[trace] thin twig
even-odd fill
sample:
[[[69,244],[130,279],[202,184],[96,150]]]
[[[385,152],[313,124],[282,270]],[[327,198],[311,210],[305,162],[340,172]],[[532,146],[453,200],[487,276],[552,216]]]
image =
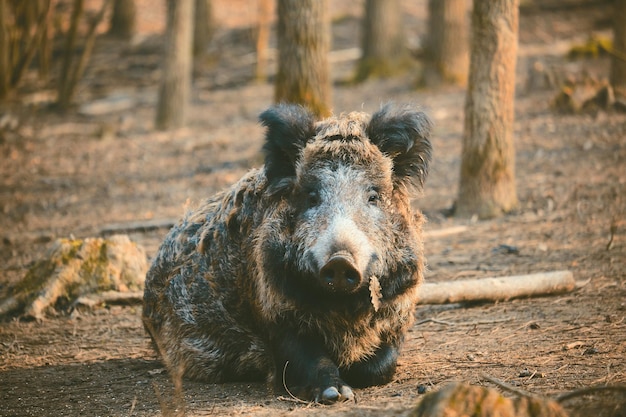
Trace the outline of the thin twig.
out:
[[[128,416],[132,415],[135,409],[137,402],[137,396],[135,395],[131,404],[131,406]]]
[[[541,398],[541,396],[515,387],[489,375],[485,373],[481,373],[481,377],[501,388],[505,390],[515,394],[522,397],[537,398]]]
[[[454,326],[457,324],[456,323],[440,320],[432,318],[428,318],[419,321],[415,323],[416,326],[430,322],[431,322],[444,325]]]
[[[301,404],[311,404],[311,402],[305,401],[297,397],[293,394],[291,392],[287,386],[286,381],[286,370],[289,363],[289,361],[286,361],[283,370],[282,377],[282,381],[283,387],[290,397],[292,397],[288,400],[294,402]],[[282,397],[277,398],[280,400],[281,398]],[[283,396],[283,400],[285,399]]]
[[[612,386],[603,386],[589,387],[583,388],[576,390],[557,396],[555,400],[560,403],[576,397],[593,394],[605,391],[612,391],[621,392],[622,394],[626,394],[626,385],[616,385]]]
[[[499,323],[512,321],[516,318],[511,318],[488,320],[481,320],[469,322],[451,322],[432,318],[428,318],[419,321],[415,323],[416,326],[430,322],[438,324],[446,325],[451,326],[473,326]]]
[[[617,228],[617,226],[615,222],[613,222],[610,227],[610,233],[609,240],[607,244],[605,249],[608,251],[610,250],[613,244],[614,238]]]

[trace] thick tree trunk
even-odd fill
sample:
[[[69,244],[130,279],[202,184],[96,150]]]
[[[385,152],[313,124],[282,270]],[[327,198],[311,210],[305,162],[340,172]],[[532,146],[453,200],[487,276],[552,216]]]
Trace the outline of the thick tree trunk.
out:
[[[456,215],[468,217],[476,215],[480,218],[489,218],[498,216],[515,208],[517,204],[514,167],[515,157],[513,138],[515,74],[518,24],[518,0],[474,0],[472,19],[471,61],[465,107],[465,116],[459,193],[456,209]]]
[[[466,85],[469,67],[469,32],[467,0],[430,0],[428,6],[429,15],[428,28],[428,35],[424,52],[425,63],[424,84],[434,86],[443,83]]]
[[[408,52],[403,27],[401,6],[399,0],[366,0],[365,15],[363,20],[362,37],[362,55],[359,61],[355,81],[362,81],[371,77],[388,77],[396,74],[407,68],[408,60]]]
[[[622,98],[626,98],[626,0],[614,0],[613,28],[613,50],[614,52],[612,56],[610,76],[610,82],[618,96]]]
[[[196,59],[201,58],[207,55],[208,48],[213,36],[215,28],[214,24],[212,4],[211,0],[195,0],[194,28],[193,39],[193,55]]]
[[[279,51],[278,66],[275,88],[275,101],[298,103],[306,106],[315,113],[321,116],[330,115],[331,103],[331,85],[328,55],[330,48],[330,25],[327,0],[278,0],[278,47]]]
[[[136,31],[136,9],[135,0],[115,0],[113,4],[113,10],[111,15],[109,32],[108,33],[113,36],[128,40],[132,38]]]
[[[174,129],[184,126],[190,94],[192,63],[194,0],[167,0],[167,24],[162,78],[160,85],[155,126],[160,130]]]

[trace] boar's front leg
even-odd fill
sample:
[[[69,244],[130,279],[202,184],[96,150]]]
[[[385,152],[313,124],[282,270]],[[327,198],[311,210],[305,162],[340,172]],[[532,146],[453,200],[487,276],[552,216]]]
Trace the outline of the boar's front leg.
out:
[[[399,353],[398,348],[390,344],[385,344],[379,348],[373,356],[361,362],[354,363],[347,370],[342,370],[341,375],[351,384],[356,387],[364,387],[376,385],[382,385],[391,381],[395,372]]]
[[[341,379],[337,365],[330,359],[321,343],[310,337],[297,335],[296,331],[289,331],[284,329],[273,335],[271,339],[272,351],[276,367],[275,382],[278,387],[285,388],[292,394],[299,398],[327,404],[344,401],[354,400],[354,394],[351,388]]]

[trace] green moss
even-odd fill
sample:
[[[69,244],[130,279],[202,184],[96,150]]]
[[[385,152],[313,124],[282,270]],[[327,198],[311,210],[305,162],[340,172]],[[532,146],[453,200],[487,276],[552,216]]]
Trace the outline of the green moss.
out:
[[[377,59],[363,59],[359,61],[352,82],[354,84],[360,83],[368,79],[383,78],[390,78],[404,74],[410,69],[410,61],[407,56],[402,58],[394,61],[389,61]]]
[[[585,43],[572,46],[568,52],[567,56],[571,59],[592,58],[597,58],[606,55],[613,47],[613,43],[611,39],[599,36],[591,36]]]
[[[47,283],[48,278],[53,274],[56,269],[63,265],[67,265],[70,260],[74,259],[83,244],[82,240],[59,239],[46,258],[35,263],[28,271],[23,279],[13,288],[12,295],[27,294],[35,295],[44,288]]]

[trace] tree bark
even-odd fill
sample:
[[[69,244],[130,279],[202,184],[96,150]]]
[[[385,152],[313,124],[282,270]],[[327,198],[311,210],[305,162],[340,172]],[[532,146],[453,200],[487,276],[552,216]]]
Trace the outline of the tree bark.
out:
[[[614,90],[616,95],[622,98],[626,98],[626,0],[614,0],[613,29],[613,51],[611,63],[610,78],[610,82]]]
[[[463,217],[470,217],[476,215],[480,218],[492,218],[511,211],[517,206],[514,165],[515,157],[513,138],[515,75],[518,23],[518,0],[475,0],[472,15],[471,61],[465,107],[465,114],[459,194],[456,206],[456,214]]]
[[[136,31],[136,9],[135,0],[114,0],[113,9],[110,20],[109,34],[122,39],[129,40],[133,37]]]
[[[76,0],[74,9],[72,15],[72,21],[68,35],[61,77],[61,82],[59,83],[57,105],[61,111],[66,111],[72,102],[76,86],[82,77],[94,47],[96,38],[96,30],[98,26],[103,19],[108,8],[113,0],[104,0],[97,15],[89,23],[82,52],[77,63],[75,63],[73,58],[79,20],[84,6],[84,0]]]
[[[331,104],[331,83],[328,56],[330,48],[330,25],[327,0],[278,0],[278,25],[277,29],[279,54],[275,88],[275,101],[298,103],[306,106],[317,115],[325,116],[330,114]]]
[[[194,26],[193,41],[193,55],[196,59],[206,57],[208,48],[213,36],[215,28],[214,24],[212,4],[211,0],[195,0]]]
[[[267,58],[271,27],[271,19],[273,10],[273,2],[270,0],[259,0],[258,11],[258,21],[256,45],[257,62],[256,63],[256,72],[255,77],[258,82],[265,82],[267,79]]]
[[[70,25],[67,32],[66,37],[63,54],[63,58],[60,79],[58,85],[58,94],[57,103],[62,110],[67,109],[71,100],[71,80],[72,64],[76,41],[79,23],[79,21],[82,15],[84,6],[84,0],[75,0],[73,6],[70,21]]]
[[[359,82],[371,77],[389,77],[405,70],[408,66],[408,53],[402,19],[402,10],[399,0],[366,0],[365,15],[363,21],[361,45],[362,54],[358,64],[355,81]]]
[[[193,38],[192,40],[193,26],[194,0],[167,0],[167,22],[162,76],[160,85],[155,126],[158,130],[165,130],[179,128],[184,126],[188,106],[191,84],[192,58]]]
[[[436,86],[443,83],[448,84],[466,85],[469,67],[469,28],[468,9],[466,0],[430,0],[428,4],[429,17],[428,24],[428,36],[424,50],[425,65],[424,84],[431,86]]]
[[[9,20],[9,15],[7,0],[0,0],[0,100],[4,100],[8,95],[10,88],[10,81],[11,77],[10,66],[10,51]]]

